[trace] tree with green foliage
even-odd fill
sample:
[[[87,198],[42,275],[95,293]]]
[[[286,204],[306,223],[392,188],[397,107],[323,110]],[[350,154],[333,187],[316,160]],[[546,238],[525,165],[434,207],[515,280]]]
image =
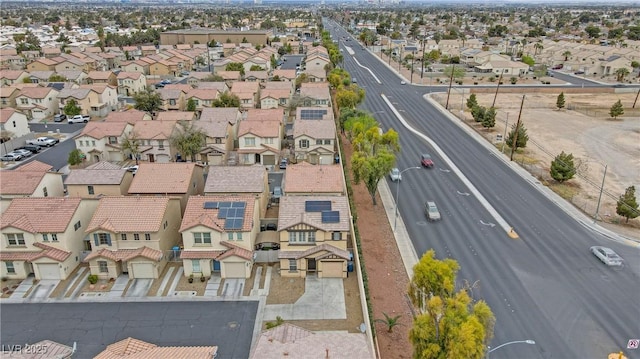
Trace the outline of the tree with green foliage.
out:
[[[467,100],[466,105],[469,110],[471,110],[479,105],[478,104],[478,103],[476,94],[471,94],[469,98]]]
[[[347,86],[341,86],[336,92],[335,96],[337,105],[340,109],[345,108],[354,108],[364,101],[365,95],[365,90],[354,84]]]
[[[346,108],[340,110],[339,122],[339,126],[342,133],[344,133],[346,129],[346,124],[350,119],[357,118],[363,118],[367,116],[367,112],[360,110],[356,108]],[[369,116],[374,122],[376,121],[373,117]],[[350,124],[350,128],[352,127]]]
[[[264,71],[264,68],[262,66],[258,65],[253,65],[250,67],[250,71]]]
[[[452,71],[453,73],[453,78],[455,79],[459,79],[464,78],[465,75],[465,71],[462,67],[458,66],[448,66],[444,68],[443,74],[449,78],[451,77]]]
[[[635,190],[635,186],[632,185],[626,189],[624,194],[620,196],[618,202],[617,201],[616,213],[621,216],[626,218],[626,223],[628,223],[629,219],[634,219],[640,215],[639,206],[636,197]]]
[[[618,82],[622,82],[627,75],[629,75],[630,71],[626,68],[624,67],[620,67],[622,68],[618,68],[614,73]]]
[[[270,61],[271,69],[275,69],[277,66],[277,60],[275,54],[271,54],[270,59]]]
[[[474,118],[475,122],[482,122],[485,116],[486,112],[486,107],[478,105],[471,109],[471,113],[473,118]]]
[[[523,56],[522,57],[521,62],[525,63],[526,64],[531,67],[535,65],[535,61],[532,56],[525,55]]]
[[[194,98],[189,98],[188,102],[187,100],[186,111],[188,111],[192,112],[196,111],[197,107],[196,102]]]
[[[409,335],[414,348],[414,357],[424,359],[461,358],[482,359],[486,353],[487,345],[493,336],[495,318],[489,306],[483,301],[474,302],[468,293],[468,287],[455,292],[456,275],[459,268],[458,263],[453,259],[437,260],[433,250],[429,250],[414,267],[414,272],[409,288],[409,296],[418,313]]]
[[[79,149],[74,149],[69,153],[68,158],[68,164],[72,166],[78,165],[81,164],[86,157],[83,152]]]
[[[235,62],[231,62],[225,66],[225,71],[239,71],[242,77],[245,73],[244,67],[242,63]]]
[[[148,113],[153,115],[161,108],[163,101],[159,93],[154,91],[151,89],[146,89],[146,91],[139,91],[133,95],[133,99],[135,103],[134,108]]]
[[[337,88],[343,85],[347,85],[351,83],[351,78],[349,73],[345,69],[337,68],[330,71],[327,77],[328,81],[333,88]]]
[[[589,25],[585,27],[585,31],[589,37],[590,38],[597,38],[600,36],[601,30],[599,27],[593,25]]]
[[[525,148],[529,138],[526,129],[523,124],[518,125],[520,126],[514,125],[513,124],[512,129],[508,134],[506,144],[511,147],[513,152],[516,152],[518,148]],[[513,146],[514,135],[515,137],[517,132],[516,144]],[[517,129],[516,131],[516,127],[518,127]]]
[[[618,116],[620,116],[624,114],[624,109],[620,99],[611,107],[611,108],[609,113],[612,118],[617,119]]]
[[[631,62],[631,67],[632,67],[634,71],[638,71],[639,68],[640,70],[640,62],[635,60]],[[639,70],[638,75],[640,78],[640,72]]]
[[[190,158],[192,162],[196,161],[195,155],[199,153],[206,142],[206,134],[202,129],[195,127],[191,121],[180,121],[169,140],[171,145],[175,147],[182,158]]]
[[[132,156],[135,160],[137,165],[140,158],[141,153],[140,148],[142,144],[140,140],[135,132],[124,134],[121,146],[121,150],[125,156]]]
[[[66,82],[67,80],[68,79],[64,76],[59,74],[54,74],[50,76],[48,80],[50,82]]]
[[[223,82],[224,80],[225,79],[221,76],[216,74],[211,74],[204,78],[203,81],[208,82]]]
[[[574,159],[573,154],[569,153],[568,154],[563,151],[558,155],[555,158],[551,163],[550,172],[551,177],[557,181],[562,183],[563,182],[572,179],[576,173],[576,167],[574,163]]]
[[[565,107],[565,97],[563,92],[561,92],[558,96],[556,102],[556,107],[559,109],[561,109]]]
[[[82,109],[79,107],[76,100],[72,98],[67,101],[63,109],[64,114],[65,114],[70,117],[81,114]]]
[[[495,107],[490,107],[489,109],[485,111],[484,115],[481,122],[482,126],[487,129],[495,127],[496,121],[496,117],[497,113]]]
[[[218,98],[212,101],[212,106],[215,107],[226,107],[224,108],[240,107],[240,100],[238,96],[229,92],[230,91],[225,91],[225,92],[221,94]]]
[[[31,78],[29,77],[25,77],[22,81],[23,83],[28,84],[32,83],[33,82]]]

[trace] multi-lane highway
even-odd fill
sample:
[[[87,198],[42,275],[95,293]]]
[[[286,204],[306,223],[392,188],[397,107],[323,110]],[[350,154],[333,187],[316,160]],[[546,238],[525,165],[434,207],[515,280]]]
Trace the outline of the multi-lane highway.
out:
[[[492,358],[604,358],[608,353],[624,350],[629,358],[640,358],[640,352],[626,349],[628,340],[640,337],[640,267],[640,249],[610,240],[576,221],[498,158],[422,98],[431,89],[402,84],[396,73],[366,50],[353,46],[353,55],[344,46],[355,45],[353,37],[349,42],[339,42],[344,55],[344,66],[366,91],[366,99],[362,107],[373,113],[385,129],[392,128],[399,132],[402,150],[397,159],[399,169],[418,166],[420,153],[430,153],[434,158],[436,168],[404,172],[402,181],[400,211],[418,256],[433,247],[438,257],[456,258],[461,267],[458,278],[473,284],[473,298],[486,300],[496,316],[495,336],[491,343],[492,348],[510,341],[532,339],[536,345],[508,345],[490,354]],[[404,127],[385,103],[382,95],[386,96],[395,108],[410,126],[432,139],[455,164],[502,218],[518,232],[520,239],[511,239],[478,199],[428,143]],[[605,244],[621,254],[626,261],[626,266],[620,269],[607,268],[590,254],[589,246]],[[422,213],[425,200],[435,200],[444,218],[440,222],[428,223]],[[335,40],[349,35],[334,22],[326,22],[325,28],[331,32]],[[397,183],[389,183],[394,194]]]

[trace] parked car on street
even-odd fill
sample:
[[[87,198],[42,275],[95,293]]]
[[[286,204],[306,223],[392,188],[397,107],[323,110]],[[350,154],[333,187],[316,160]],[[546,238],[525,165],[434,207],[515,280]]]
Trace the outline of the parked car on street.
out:
[[[398,168],[393,168],[390,173],[389,175],[391,180],[395,182],[396,181],[401,181],[402,179],[401,174]]]
[[[89,115],[76,115],[68,119],[68,123],[70,124],[75,123],[86,123],[91,120]]]
[[[134,175],[136,174],[139,167],[138,165],[134,165],[125,167],[122,168],[130,172]]]
[[[64,114],[56,114],[54,117],[54,122],[61,122],[67,119],[67,116]]]
[[[21,154],[13,152],[9,152],[0,158],[1,161],[19,161],[23,159],[23,157]]]
[[[23,149],[16,149],[12,152],[15,153],[17,153],[21,155],[22,155],[23,159],[24,158],[30,157],[33,153],[31,151]]]
[[[26,143],[28,145],[36,145],[44,147],[51,147],[58,143],[60,141],[56,139],[51,137],[38,137],[38,138],[31,140],[27,140]]]
[[[281,187],[279,186],[275,186],[277,187],[274,187],[272,198],[274,199],[278,199],[282,197],[283,196],[283,192]]]
[[[606,247],[598,246],[594,246],[589,249],[593,254],[605,264],[609,266],[619,266],[623,265],[623,259],[611,249]]]
[[[286,169],[288,164],[288,159],[284,158],[283,157],[280,161],[279,166],[280,169]]]
[[[439,211],[434,201],[427,201],[425,204],[425,214],[428,220],[431,221],[436,221],[441,219],[441,216]]]
[[[430,168],[434,166],[434,163],[429,154],[421,154],[421,166],[428,168]]]
[[[20,147],[20,149],[27,150],[34,154],[37,153],[39,153],[42,149],[42,147],[38,145],[27,145]]]

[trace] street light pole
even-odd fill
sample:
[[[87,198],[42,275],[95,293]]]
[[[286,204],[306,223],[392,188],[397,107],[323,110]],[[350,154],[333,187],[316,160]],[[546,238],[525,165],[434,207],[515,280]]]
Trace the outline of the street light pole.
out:
[[[601,203],[601,199],[605,182],[606,175],[607,171],[607,164],[604,164],[604,172],[602,180],[602,182],[598,199],[596,210],[594,217],[594,225],[597,221],[598,214],[599,212],[599,208]]]
[[[402,176],[403,173],[409,170],[416,169],[420,169],[423,167],[418,166],[414,166],[416,167],[410,167],[403,170],[399,173],[399,177],[396,189],[396,204],[395,208],[394,225],[394,232],[396,231],[397,225],[398,210],[399,204],[400,185]]]
[[[489,359],[490,353],[500,348],[508,345],[521,343],[533,345],[537,344],[534,342],[536,341],[531,340],[521,340],[517,341],[513,341],[502,344],[492,349],[491,348],[490,346],[487,346],[487,349],[490,349],[487,351],[486,358],[487,359]]]
[[[506,137],[507,131],[508,126],[509,112],[505,113],[507,114],[505,125],[504,134],[503,136],[503,140],[501,152],[504,154],[504,149],[506,141]]]

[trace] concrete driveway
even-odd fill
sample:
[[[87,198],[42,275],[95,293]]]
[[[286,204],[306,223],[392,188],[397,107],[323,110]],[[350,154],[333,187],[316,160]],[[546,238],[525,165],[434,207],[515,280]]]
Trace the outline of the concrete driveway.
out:
[[[341,278],[318,278],[314,276],[308,276],[305,280],[305,293],[293,304],[281,304],[265,305],[263,320],[267,321],[274,320],[279,316],[286,320],[316,320],[339,319],[346,319],[346,311],[343,281]]]
[[[48,298],[51,293],[59,283],[59,280],[40,280],[34,287],[28,298],[31,299],[44,299]]]
[[[153,279],[133,279],[124,297],[146,297],[152,284]]]

